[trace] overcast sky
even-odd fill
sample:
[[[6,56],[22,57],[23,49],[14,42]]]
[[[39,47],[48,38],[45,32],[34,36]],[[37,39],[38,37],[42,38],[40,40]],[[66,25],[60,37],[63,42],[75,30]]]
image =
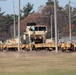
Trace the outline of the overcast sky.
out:
[[[5,14],[13,14],[13,1],[14,1],[15,9],[16,15],[18,12],[18,0],[9,0],[5,1],[0,0],[0,6],[2,10],[1,9],[2,12],[5,11]],[[25,3],[26,5],[29,1],[31,4],[34,4],[34,10],[37,11],[38,7],[41,5],[46,5],[44,4],[48,1],[46,0],[20,0],[21,2],[21,8],[22,10],[23,6],[25,6]],[[59,5],[64,7],[68,2],[69,0],[59,0]],[[76,3],[76,0],[71,0],[73,3]],[[76,4],[70,4],[75,7],[76,5]]]

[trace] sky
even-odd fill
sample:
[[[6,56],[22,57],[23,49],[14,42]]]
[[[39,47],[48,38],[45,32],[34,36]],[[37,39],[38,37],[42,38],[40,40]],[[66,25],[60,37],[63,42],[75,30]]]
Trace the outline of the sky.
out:
[[[16,14],[18,14],[18,2],[19,0],[8,0],[4,1],[0,0],[0,2],[1,12],[5,11],[5,14],[13,14],[14,13],[13,10],[13,1],[14,1],[15,11]],[[21,5],[21,10],[23,7],[24,5],[25,7],[25,3],[26,5],[29,1],[31,4],[34,4],[34,9],[33,10],[37,11],[39,6],[42,5],[46,5],[44,4],[48,1],[46,0],[20,0]],[[68,4],[68,2],[69,0],[59,0],[59,5],[63,7],[67,4]],[[73,3],[70,4],[75,7],[76,7],[76,4],[72,4],[75,3],[76,3],[76,0],[71,0]]]

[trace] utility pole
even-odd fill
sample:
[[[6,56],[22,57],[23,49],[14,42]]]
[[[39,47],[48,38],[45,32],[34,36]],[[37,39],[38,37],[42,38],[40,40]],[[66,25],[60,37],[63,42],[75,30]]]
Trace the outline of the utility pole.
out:
[[[16,29],[15,26],[16,28],[15,22],[16,24],[15,19],[15,11],[14,0],[13,2],[13,6],[14,18],[14,39],[16,36]]]
[[[56,2],[57,4],[56,0],[54,0],[54,16],[55,28],[55,42],[56,50],[56,54],[58,51],[58,37],[57,24],[57,6]]]
[[[52,33],[52,27],[53,21],[52,23],[53,19],[52,21],[52,14],[51,16],[51,40],[53,38]]]
[[[71,4],[70,0],[69,1],[69,33],[70,37],[69,35],[70,43],[72,40],[71,29],[71,11],[70,2]]]
[[[30,35],[31,36],[29,31],[29,39],[30,45],[29,43],[30,47],[30,53],[32,50],[32,44],[31,39]]]
[[[20,51],[20,0],[18,0],[18,51]]]

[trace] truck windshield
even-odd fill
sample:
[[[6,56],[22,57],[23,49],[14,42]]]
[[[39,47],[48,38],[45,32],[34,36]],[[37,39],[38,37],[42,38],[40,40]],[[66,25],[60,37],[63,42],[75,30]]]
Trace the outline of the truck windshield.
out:
[[[39,31],[46,31],[46,27],[39,27]]]
[[[30,31],[46,31],[46,27],[32,27],[31,26]]]
[[[35,31],[38,31],[39,30],[38,27],[35,27]]]

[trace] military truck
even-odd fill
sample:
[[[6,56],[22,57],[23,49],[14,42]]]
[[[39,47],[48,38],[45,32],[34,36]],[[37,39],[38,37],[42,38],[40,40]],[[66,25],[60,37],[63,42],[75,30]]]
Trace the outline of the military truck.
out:
[[[55,49],[55,41],[50,38],[48,40],[46,37],[47,32],[47,28],[46,25],[39,25],[35,23],[27,23],[26,30],[22,36],[21,38],[23,39],[21,40],[23,44],[27,44],[25,45],[26,47],[25,46],[26,50],[31,50],[35,49],[36,50],[42,48],[46,49],[51,50]],[[58,47],[60,47],[60,44],[58,44]]]

